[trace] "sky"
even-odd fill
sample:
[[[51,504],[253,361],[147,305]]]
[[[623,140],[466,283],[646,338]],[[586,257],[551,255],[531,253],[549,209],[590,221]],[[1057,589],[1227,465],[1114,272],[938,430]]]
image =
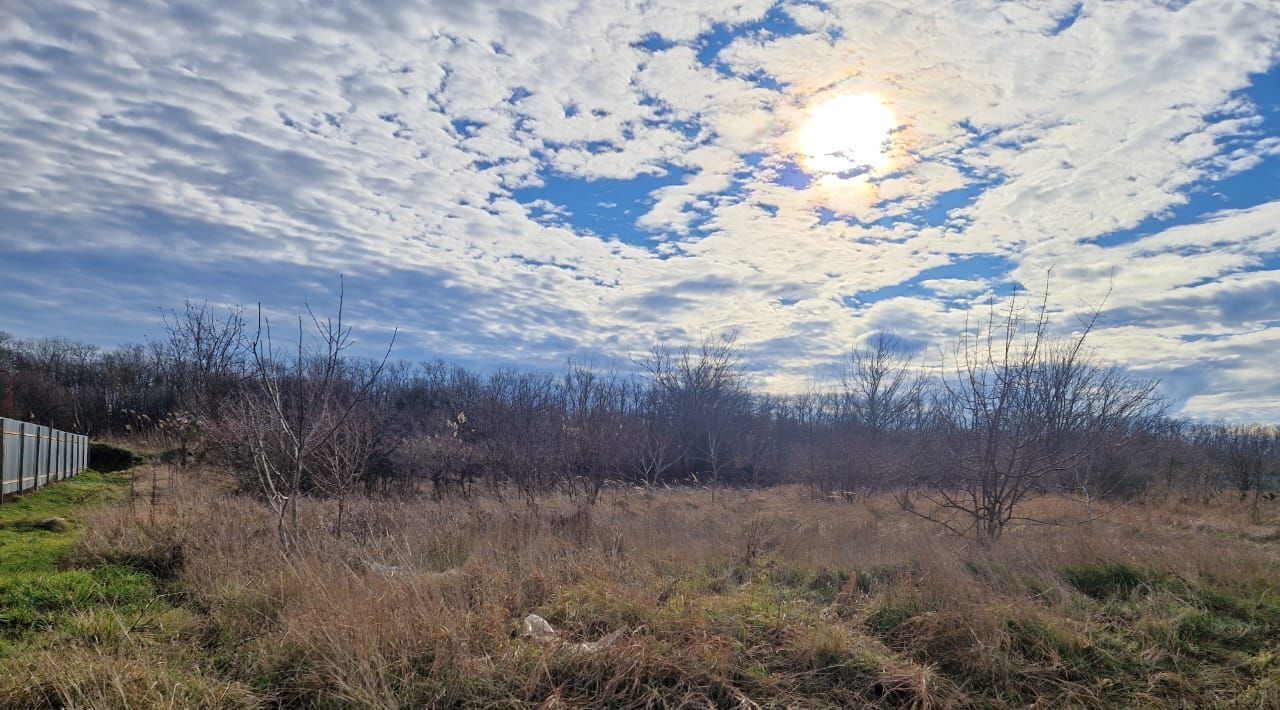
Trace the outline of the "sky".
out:
[[[357,335],[375,350],[397,326],[396,358],[442,358],[480,367],[556,368],[570,356],[622,362],[660,338],[676,345],[734,330],[759,387],[787,392],[823,376],[861,339],[888,329],[930,354],[953,344],[969,313],[1049,288],[1054,321],[1063,334],[1106,297],[1104,318],[1092,341],[1101,354],[1162,383],[1175,410],[1197,418],[1280,421],[1280,3],[1267,0],[952,1],[540,0],[317,2],[113,2],[10,0],[0,11],[0,329],[24,338],[57,335],[107,345],[141,341],[161,329],[159,309],[191,300],[252,305],[283,318],[305,304],[330,308],[341,274]]]

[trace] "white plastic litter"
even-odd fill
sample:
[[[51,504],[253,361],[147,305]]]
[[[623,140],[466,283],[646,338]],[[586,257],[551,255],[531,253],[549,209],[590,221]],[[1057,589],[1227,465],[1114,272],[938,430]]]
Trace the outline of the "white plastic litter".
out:
[[[580,653],[593,653],[612,646],[622,635],[622,629],[618,629],[597,641],[572,643],[565,643],[558,638],[554,629],[546,620],[539,616],[531,613],[524,618],[523,627],[525,636],[559,643],[569,650]]]

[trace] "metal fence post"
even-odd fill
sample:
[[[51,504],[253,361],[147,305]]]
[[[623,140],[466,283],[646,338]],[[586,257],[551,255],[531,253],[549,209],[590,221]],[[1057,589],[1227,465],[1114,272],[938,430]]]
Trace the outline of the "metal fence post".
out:
[[[18,430],[18,443],[19,447],[18,470],[18,493],[23,493],[25,490],[25,485],[27,477],[27,471],[30,466],[30,458],[28,454],[28,438],[27,429],[28,425],[24,422],[20,422]]]
[[[46,427],[37,424],[36,433],[37,441],[36,464],[36,481],[35,486],[37,489],[47,484],[49,441]]]
[[[0,418],[0,503],[2,503],[9,476],[8,458],[6,454],[6,448],[8,443],[7,420],[4,418]]]

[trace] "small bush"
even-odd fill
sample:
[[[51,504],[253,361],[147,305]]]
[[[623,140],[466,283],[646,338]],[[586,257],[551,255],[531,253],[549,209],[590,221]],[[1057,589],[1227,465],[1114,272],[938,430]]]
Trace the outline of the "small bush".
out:
[[[1124,563],[1085,565],[1066,569],[1063,573],[1064,578],[1079,591],[1095,599],[1105,599],[1129,596],[1137,590],[1145,588],[1149,589],[1154,586],[1152,576]]]
[[[112,551],[106,552],[97,558],[96,562],[132,569],[159,580],[170,580],[176,578],[183,564],[184,554],[182,546],[176,543],[164,545],[156,545],[143,549]]]
[[[144,458],[134,451],[115,445],[102,442],[91,442],[89,449],[89,467],[101,472],[114,472],[126,470],[142,463]]]
[[[898,593],[890,593],[879,600],[874,606],[866,618],[866,624],[871,631],[881,637],[891,637],[912,618],[925,612],[926,610],[921,600],[917,596]]]

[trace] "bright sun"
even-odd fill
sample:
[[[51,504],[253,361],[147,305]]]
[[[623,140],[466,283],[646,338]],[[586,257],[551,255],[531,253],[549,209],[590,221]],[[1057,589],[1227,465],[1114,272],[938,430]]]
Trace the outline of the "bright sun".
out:
[[[814,172],[833,174],[846,172],[860,168],[880,170],[887,166],[890,135],[896,125],[894,115],[875,94],[859,94],[838,96],[814,105],[809,112],[809,118],[799,133],[798,146],[808,168]]]

